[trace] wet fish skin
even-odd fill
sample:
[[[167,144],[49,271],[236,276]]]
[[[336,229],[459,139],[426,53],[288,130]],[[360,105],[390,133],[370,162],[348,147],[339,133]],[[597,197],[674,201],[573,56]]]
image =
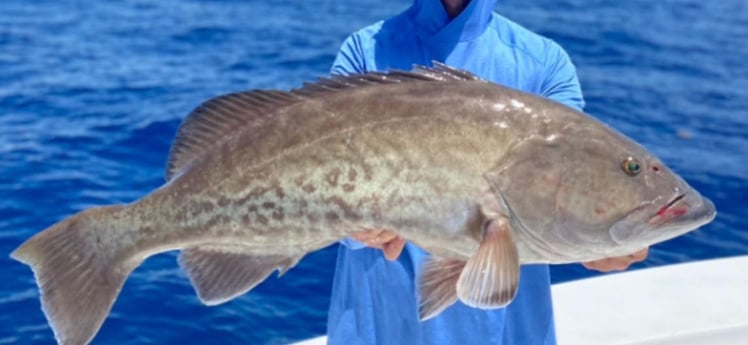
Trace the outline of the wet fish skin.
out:
[[[274,122],[263,124],[262,131],[247,133],[226,142],[212,154],[168,184],[132,206],[129,210],[133,217],[147,218],[159,223],[143,224],[141,228],[174,228],[140,237],[140,243],[123,245],[154,250],[175,249],[171,244],[180,243],[180,247],[206,243],[242,243],[275,253],[285,247],[297,248],[321,238],[327,243],[337,240],[349,232],[372,227],[400,228],[406,234],[412,227],[419,236],[424,232],[455,232],[455,226],[445,227],[445,218],[434,215],[436,209],[451,216],[456,206],[466,208],[478,188],[486,184],[481,172],[490,168],[517,136],[507,131],[493,136],[495,129],[484,125],[491,112],[482,111],[483,118],[455,120],[455,115],[447,112],[398,118],[399,114],[420,114],[416,109],[430,106],[439,109],[467,98],[482,99],[496,96],[484,93],[484,83],[466,86],[463,93],[426,83],[415,90],[412,85],[391,85],[388,89],[364,88],[326,100],[326,108],[361,110],[351,114],[327,113],[324,118],[309,113],[319,111],[306,103],[282,109],[274,114]],[[397,101],[386,95],[420,93],[420,98]],[[304,148],[286,151],[280,158],[267,159],[278,152],[307,142]],[[271,235],[279,231],[294,235],[280,243]],[[402,105],[402,109],[379,110],[392,103]],[[472,107],[478,113],[486,107],[477,100]],[[498,148],[490,152],[481,149],[486,143]],[[477,248],[478,234],[474,234],[471,249]],[[295,123],[291,118],[317,119]],[[375,120],[367,120],[366,114],[377,114]],[[335,133],[320,139],[318,133]],[[362,100],[380,99],[376,104]],[[432,98],[442,99],[434,105]],[[396,185],[402,179],[409,182]]]
[[[433,69],[324,80],[292,93],[259,91],[222,97],[205,103],[185,121],[174,145],[168,167],[169,182],[132,204],[90,209],[61,221],[27,241],[11,255],[32,267],[42,294],[42,306],[60,344],[86,344],[94,337],[129,273],[150,255],[181,248],[180,262],[205,304],[218,304],[245,293],[277,269],[284,273],[306,254],[336,241],[353,231],[369,228],[390,228],[433,254],[420,279],[421,317],[432,317],[458,299],[479,308],[497,308],[510,302],[516,291],[519,263],[582,261],[637,249],[696,228],[714,218],[714,207],[639,145],[583,114],[545,99],[481,81],[467,73],[439,65]],[[645,169],[636,177],[621,172],[620,160],[635,156]],[[649,220],[677,206],[685,213],[657,225]],[[675,195],[688,194],[670,205]],[[485,292],[475,286],[488,286]]]

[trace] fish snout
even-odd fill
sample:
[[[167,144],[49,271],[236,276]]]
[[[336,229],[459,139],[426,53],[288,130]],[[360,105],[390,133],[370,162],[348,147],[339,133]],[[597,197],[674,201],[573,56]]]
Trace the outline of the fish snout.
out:
[[[639,245],[649,245],[667,240],[686,233],[712,221],[716,215],[716,210],[712,201],[704,197],[690,187],[674,189],[675,194],[665,202],[640,209],[613,225],[609,232],[615,243],[631,245],[635,242]]]
[[[692,224],[697,224],[696,227],[709,222],[716,216],[716,210],[712,201],[702,196],[697,192],[689,188],[686,192],[675,196],[666,204],[659,209],[656,214],[649,219],[648,223],[656,227],[682,224],[687,225]]]

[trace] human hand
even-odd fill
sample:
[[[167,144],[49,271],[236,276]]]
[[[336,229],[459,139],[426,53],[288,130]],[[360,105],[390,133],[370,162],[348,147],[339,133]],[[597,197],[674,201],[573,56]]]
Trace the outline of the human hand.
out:
[[[356,232],[350,235],[350,237],[363,243],[369,247],[378,248],[382,250],[386,259],[393,261],[399,257],[404,248],[406,241],[401,237],[392,231],[381,229],[373,229],[371,230],[367,230]]]
[[[608,258],[586,262],[581,263],[585,268],[602,272],[620,271],[628,268],[631,264],[642,261],[648,256],[648,248],[645,248],[629,255],[617,257]]]

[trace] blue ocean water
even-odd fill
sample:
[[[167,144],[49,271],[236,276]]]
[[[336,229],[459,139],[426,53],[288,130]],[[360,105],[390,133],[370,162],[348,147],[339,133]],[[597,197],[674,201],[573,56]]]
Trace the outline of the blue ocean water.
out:
[[[287,89],[325,74],[343,38],[356,29],[407,8],[407,0],[322,1],[134,0],[103,2],[3,0],[0,4],[0,344],[48,344],[54,341],[40,308],[36,286],[29,268],[8,258],[8,254],[26,238],[70,214],[91,206],[132,201],[161,184],[169,145],[182,118],[202,101],[222,93],[255,88]],[[586,110],[647,146],[717,205],[718,217],[705,228],[653,247],[649,258],[637,268],[703,259],[748,254],[748,113],[748,3],[742,0],[699,1],[695,0],[623,1],[564,0],[500,1],[498,10],[518,22],[561,43],[577,65],[587,102]],[[95,339],[95,344],[280,344],[324,333],[336,248],[328,248],[309,255],[282,279],[271,278],[247,295],[215,308],[200,305],[184,274],[177,268],[175,252],[159,255],[146,261],[128,280],[108,319]],[[553,268],[553,281],[558,282],[595,275],[575,264]]]

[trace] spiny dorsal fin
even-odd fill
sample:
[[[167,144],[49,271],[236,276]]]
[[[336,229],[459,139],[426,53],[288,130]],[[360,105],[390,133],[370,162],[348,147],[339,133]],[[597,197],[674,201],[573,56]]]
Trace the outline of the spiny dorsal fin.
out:
[[[321,78],[315,83],[304,83],[303,87],[298,89],[292,90],[292,93],[308,97],[313,97],[317,95],[346,89],[362,87],[373,85],[382,84],[402,83],[422,81],[437,81],[481,80],[480,78],[467,71],[454,68],[442,63],[433,61],[434,68],[415,64],[412,71],[392,70],[385,72],[370,72],[362,74],[354,74],[346,76],[333,75],[333,76]]]
[[[203,156],[219,142],[239,128],[272,112],[273,110],[300,101],[299,96],[286,92],[271,90],[257,90],[246,92],[229,94],[217,97],[203,103],[185,118],[180,127],[170,150],[165,179],[169,180],[196,158]]]
[[[468,80],[481,81],[482,79],[468,71],[455,68],[439,62],[433,61],[433,67],[428,67],[420,65],[415,65],[412,73],[414,73],[431,78],[435,80],[443,81],[452,80]]]
[[[335,75],[319,79],[316,83],[306,83],[300,88],[286,92],[274,90],[257,90],[228,94],[214,98],[203,103],[185,118],[180,127],[170,150],[165,179],[170,180],[196,159],[205,155],[220,143],[248,124],[265,117],[280,109],[307,99],[343,90],[384,84],[418,82],[442,82],[454,80],[481,80],[469,72],[453,68],[438,62],[433,62],[435,67],[415,66],[412,72],[393,70],[386,73],[374,72],[344,76]]]

